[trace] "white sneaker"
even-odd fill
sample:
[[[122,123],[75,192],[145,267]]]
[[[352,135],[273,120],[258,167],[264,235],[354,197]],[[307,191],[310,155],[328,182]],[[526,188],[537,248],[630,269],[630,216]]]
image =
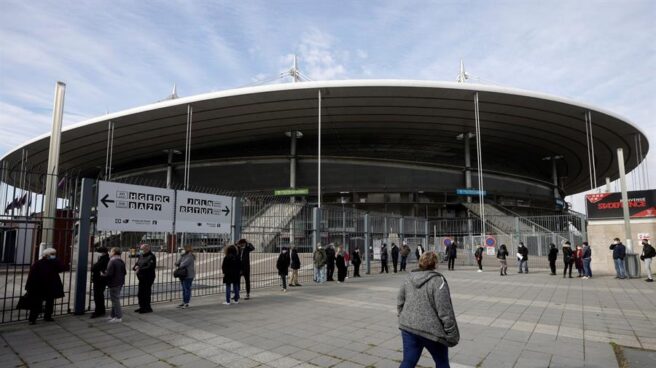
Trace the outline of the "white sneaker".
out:
[[[283,293],[286,293],[287,291],[287,289],[282,289]]]
[[[229,305],[232,303],[228,302],[224,302],[221,304],[225,305]]]
[[[479,270],[476,271],[478,272],[483,272],[483,271],[479,269]]]
[[[233,304],[239,304],[239,300],[238,302],[237,300],[232,303]]]
[[[107,322],[109,323],[122,323],[122,319],[120,318],[112,318],[112,319]]]
[[[184,309],[186,309],[190,307],[189,304],[184,304],[179,308]]]

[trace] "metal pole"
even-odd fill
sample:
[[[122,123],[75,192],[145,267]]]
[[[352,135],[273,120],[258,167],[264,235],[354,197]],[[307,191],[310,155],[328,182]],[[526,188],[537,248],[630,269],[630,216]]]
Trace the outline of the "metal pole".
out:
[[[174,152],[173,148],[168,150],[167,170],[166,183],[166,187],[167,189],[171,189],[172,184],[173,168],[173,158]]]
[[[89,178],[82,178],[79,226],[77,243],[78,257],[76,267],[76,285],[74,314],[79,315],[84,314],[85,309],[87,279],[88,256],[90,246],[89,242],[90,238],[90,225],[91,209],[94,204],[93,191],[94,180]]]
[[[312,239],[313,245],[312,243],[313,250],[316,250],[317,244],[321,242],[321,209],[317,207],[313,208],[312,217],[313,224],[312,231]]]
[[[45,206],[43,214],[43,218],[42,233],[39,256],[44,249],[52,246],[53,242],[54,228],[54,219],[56,215],[57,193],[57,180],[61,138],[61,132],[63,116],[65,89],[65,84],[58,81],[56,85],[54,103],[52,128],[50,142],[48,161],[48,167],[46,175],[46,188],[44,198]]]
[[[482,151],[481,136],[480,123],[479,100],[479,94],[477,91],[474,95],[474,108],[475,112],[476,140],[478,175],[478,180],[479,202],[481,222],[481,241],[485,242],[486,228],[484,196],[483,191],[484,191],[482,161]]]
[[[232,229],[231,234],[231,241],[234,245],[241,237],[242,225],[242,202],[240,197],[233,197],[232,202],[232,210],[231,225]]]
[[[317,188],[318,208],[321,208],[321,128],[322,130],[321,123],[321,116],[322,118],[321,110],[321,106],[322,102],[321,89],[318,92],[318,177]]]
[[[554,187],[553,191],[554,195],[554,200],[560,198],[559,192],[558,189],[558,181],[557,166],[556,161],[557,157],[552,155],[551,159],[552,163],[552,178]]]
[[[611,179],[608,177],[606,177],[606,193],[610,193],[611,191]]]
[[[342,203],[342,244],[345,248],[346,246],[346,230],[345,232],[346,220],[344,203]]]
[[[471,133],[467,132],[463,134],[463,138],[465,145],[464,149],[465,151],[465,187],[469,189],[472,185],[471,174],[471,160],[470,143],[469,139]],[[467,195],[466,199],[468,204],[472,202],[472,197]]]
[[[626,180],[623,150],[622,148],[618,148],[617,151],[621,190],[623,212],[625,232],[626,246],[628,251],[632,253],[632,234],[631,229],[629,208],[628,201],[628,196],[626,184]]]
[[[371,272],[371,262],[369,252],[370,237],[369,218],[369,214],[365,214],[364,217],[364,228],[365,232],[364,235],[365,241],[364,241],[366,265],[366,274],[370,274]]]
[[[290,133],[291,144],[290,151],[290,181],[289,188],[296,188],[296,157],[297,145],[298,131],[292,130]],[[292,246],[295,242],[295,215],[290,222],[289,229],[289,242]],[[290,199],[290,203],[293,205],[295,202],[295,197],[291,195]]]

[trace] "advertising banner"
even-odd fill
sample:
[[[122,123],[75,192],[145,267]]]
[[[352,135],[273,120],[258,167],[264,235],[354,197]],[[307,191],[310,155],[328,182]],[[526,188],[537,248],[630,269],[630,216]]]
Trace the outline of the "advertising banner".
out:
[[[97,229],[103,231],[165,232],[172,232],[175,194],[174,190],[102,181],[98,182]]]
[[[604,193],[590,194],[586,195],[586,206],[588,219],[622,219],[623,215],[621,193]],[[643,218],[656,217],[656,190],[647,190],[643,191],[629,191],[628,196],[629,212],[631,218]]]
[[[185,191],[177,190],[175,231],[180,233],[184,232],[189,233],[231,233],[231,227],[232,197],[217,195]]]

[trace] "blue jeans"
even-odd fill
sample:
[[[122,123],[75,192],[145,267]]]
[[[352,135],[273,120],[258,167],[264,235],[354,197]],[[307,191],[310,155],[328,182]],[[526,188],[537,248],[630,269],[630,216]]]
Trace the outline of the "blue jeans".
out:
[[[240,286],[239,282],[235,283],[229,283],[225,284],[226,286],[226,302],[230,304],[231,288],[234,290],[234,299],[235,301],[239,301],[240,296],[239,295]]]
[[[528,261],[526,260],[520,260],[519,263],[519,273],[524,272],[528,273]],[[523,272],[522,270],[523,268]]]
[[[591,258],[584,258],[583,260],[584,276],[590,277],[592,276],[591,271],[590,265],[591,261]]]
[[[325,265],[320,268],[314,267],[314,280],[315,282],[322,283],[326,281],[326,267]]]
[[[439,343],[403,330],[401,330],[403,345],[403,360],[399,368],[415,368],[419,359],[424,348],[427,348],[438,368],[449,368],[448,347]]]
[[[626,277],[626,273],[624,267],[624,263],[623,259],[621,259],[617,258],[619,259],[614,259],[614,263],[617,275],[617,277],[621,278],[625,278]]]
[[[189,304],[191,296],[191,287],[193,279],[194,278],[186,278],[181,280],[183,299],[183,303],[185,304]]]

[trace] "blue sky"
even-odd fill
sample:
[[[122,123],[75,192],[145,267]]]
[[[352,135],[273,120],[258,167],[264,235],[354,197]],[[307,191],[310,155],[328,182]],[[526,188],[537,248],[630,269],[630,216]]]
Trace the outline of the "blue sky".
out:
[[[622,0],[618,1],[256,1],[26,1],[3,0],[0,27],[0,154],[50,129],[54,84],[58,79],[67,83],[65,126],[94,116],[154,102],[167,96],[175,82],[180,96],[238,87],[275,76],[289,67],[293,53],[299,56],[301,70],[314,80],[372,78],[455,80],[461,57],[474,81],[538,91],[590,103],[627,117],[651,137],[656,137],[656,1]],[[651,186],[656,186],[656,154],[648,155]]]

